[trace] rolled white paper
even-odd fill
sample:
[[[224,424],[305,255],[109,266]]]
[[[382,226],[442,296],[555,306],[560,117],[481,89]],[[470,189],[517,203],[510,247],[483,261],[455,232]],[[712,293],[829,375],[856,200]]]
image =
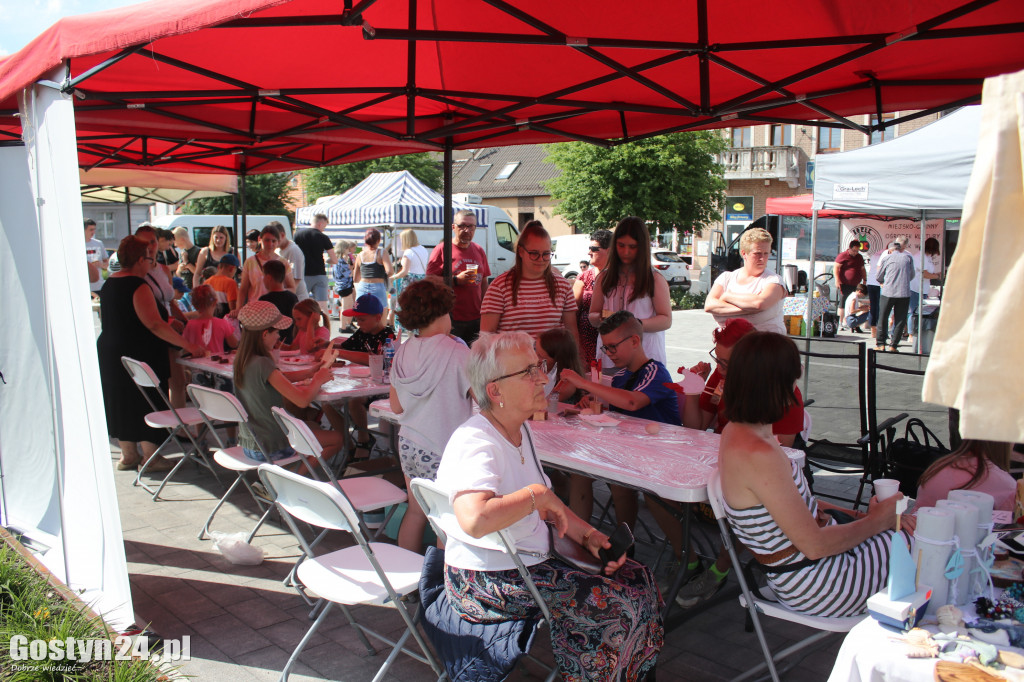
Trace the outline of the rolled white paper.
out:
[[[990,494],[975,490],[951,490],[947,497],[951,500],[974,505],[979,511],[978,526],[979,526],[977,542],[984,540],[991,527],[994,504],[994,498]],[[981,574],[974,573],[970,585],[970,592],[980,595],[987,582]],[[985,550],[986,554],[991,550]],[[987,557],[979,556],[983,559]]]
[[[915,563],[920,567],[918,585],[925,585],[933,589],[932,603],[939,605],[947,605],[949,581],[945,577],[946,566],[953,549],[952,544],[932,544],[936,543],[948,543],[952,540],[955,530],[956,516],[952,510],[932,507],[923,507],[918,510],[914,554]]]
[[[979,539],[978,520],[979,509],[973,505],[946,499],[936,501],[936,507],[951,510],[955,515],[955,533],[959,540],[961,551],[974,552]],[[971,590],[972,577],[971,573],[977,564],[974,556],[964,556],[963,574],[953,582],[956,584],[957,605],[963,605],[972,601],[978,595]],[[952,604],[952,588],[949,598]]]

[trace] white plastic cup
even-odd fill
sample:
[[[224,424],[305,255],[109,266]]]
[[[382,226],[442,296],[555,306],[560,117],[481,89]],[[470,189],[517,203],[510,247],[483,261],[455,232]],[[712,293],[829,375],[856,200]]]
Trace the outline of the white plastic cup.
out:
[[[376,383],[382,383],[383,379],[383,374],[384,356],[381,354],[369,354],[369,358],[368,362],[370,370],[371,379]]]
[[[466,264],[465,271],[470,274],[472,282],[476,283],[478,275],[478,264]]]
[[[899,481],[892,479],[877,479],[873,481],[875,496],[880,502],[895,495],[899,490]]]

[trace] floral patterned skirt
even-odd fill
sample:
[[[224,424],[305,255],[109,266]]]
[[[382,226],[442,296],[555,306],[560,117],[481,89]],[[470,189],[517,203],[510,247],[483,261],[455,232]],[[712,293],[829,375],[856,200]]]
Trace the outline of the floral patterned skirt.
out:
[[[662,599],[653,575],[647,567],[629,559],[613,577],[588,574],[552,558],[528,568],[533,580],[552,615],[551,632],[552,648],[560,674],[565,682],[580,682],[584,680],[627,681],[641,680],[653,668],[665,637],[661,618]],[[484,623],[539,617],[540,610],[517,570],[497,571],[473,571],[446,566],[445,585],[451,605],[461,617],[471,622]]]

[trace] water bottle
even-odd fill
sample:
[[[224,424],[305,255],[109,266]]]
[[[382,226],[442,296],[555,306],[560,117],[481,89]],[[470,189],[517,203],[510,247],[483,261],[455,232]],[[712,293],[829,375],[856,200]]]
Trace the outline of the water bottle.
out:
[[[394,357],[396,352],[393,337],[389,335],[385,344],[383,352],[384,359],[383,364],[382,383],[386,384],[390,384],[390,374]]]

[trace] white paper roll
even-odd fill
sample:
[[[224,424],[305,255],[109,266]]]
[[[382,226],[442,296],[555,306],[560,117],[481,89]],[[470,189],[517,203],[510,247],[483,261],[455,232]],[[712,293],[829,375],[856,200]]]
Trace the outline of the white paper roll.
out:
[[[951,510],[955,515],[955,533],[959,540],[961,551],[966,552],[974,552],[979,539],[978,520],[979,509],[973,505],[948,499],[936,501],[936,507]],[[972,573],[977,564],[974,556],[964,556],[964,570],[960,577],[953,581],[955,588],[951,587],[949,599],[952,604],[952,594],[956,594],[956,605],[962,605],[967,604],[977,596],[971,589]]]
[[[978,524],[978,536],[976,542],[980,542],[985,539],[985,535],[991,530],[994,499],[990,494],[974,490],[951,490],[947,497],[951,500],[973,505],[978,508],[979,513]],[[987,584],[982,575],[975,572],[971,577],[970,589],[972,593],[980,594]],[[980,559],[987,560],[990,549],[986,549],[978,555]]]
[[[946,566],[953,549],[951,542],[955,531],[956,516],[952,510],[930,507],[923,507],[918,510],[915,537],[914,560],[919,567],[918,586],[925,585],[933,590],[931,603],[936,606],[947,604],[949,582],[945,577]]]

